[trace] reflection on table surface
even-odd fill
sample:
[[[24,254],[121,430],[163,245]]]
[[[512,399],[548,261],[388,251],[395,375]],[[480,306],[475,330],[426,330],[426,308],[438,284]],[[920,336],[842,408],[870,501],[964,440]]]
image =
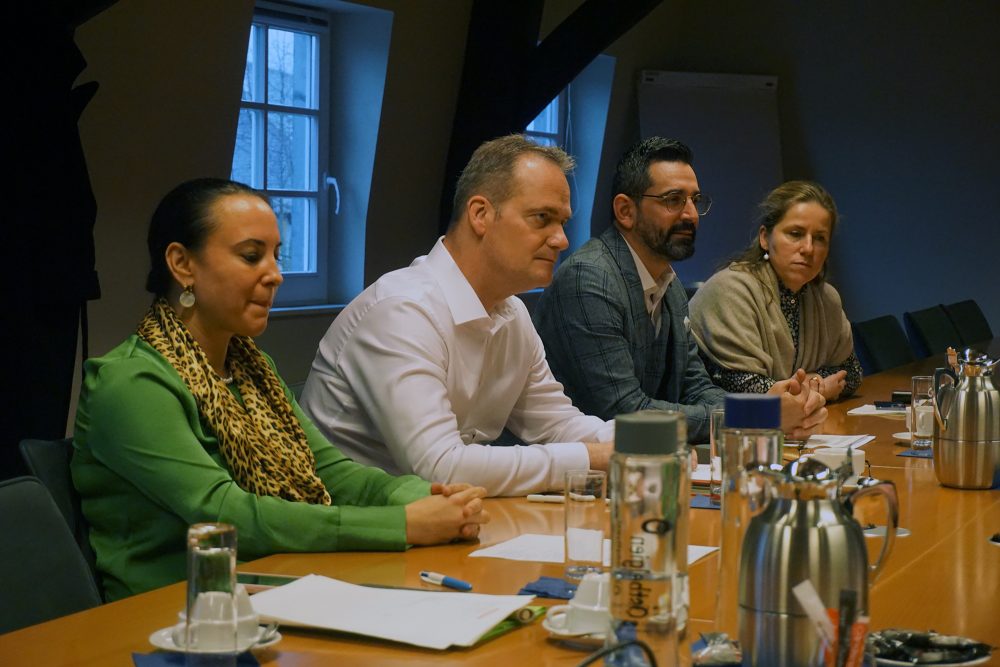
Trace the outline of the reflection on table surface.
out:
[[[987,540],[1000,530],[1000,490],[966,491],[941,487],[934,476],[932,460],[898,457],[909,445],[896,443],[891,434],[905,430],[902,420],[880,416],[847,416],[848,409],[888,398],[892,390],[908,388],[910,375],[925,373],[943,362],[926,360],[866,378],[857,397],[830,406],[829,433],[875,435],[875,440],[864,447],[874,477],[894,481],[900,497],[900,525],[911,531],[910,536],[897,539],[888,563],[871,590],[872,628],[902,627],[968,636],[1000,647],[1000,548]],[[472,551],[525,533],[562,534],[563,506],[511,498],[486,501],[493,520],[483,529],[479,542],[411,549],[403,553],[278,554],[241,566],[245,570],[290,574],[318,573],[351,582],[433,588],[419,580],[419,571],[430,568],[474,583],[476,593],[512,594],[539,576],[561,576],[562,565],[468,557]],[[181,583],[101,607],[0,636],[0,663],[7,665],[132,665],[131,652],[152,652],[148,637],[155,630],[173,624],[185,596]],[[283,641],[256,654],[262,665],[300,666],[329,664],[348,665],[480,665],[523,664],[561,666],[577,665],[586,655],[550,640],[539,622],[475,648],[437,652],[339,634],[283,628]],[[718,556],[717,552],[690,566],[691,618],[689,637],[711,629],[714,611]],[[691,514],[690,543],[717,546],[719,542],[719,511],[696,509]],[[863,507],[864,519],[881,522],[877,507]],[[992,354],[1000,353],[998,340],[988,347]],[[874,551],[879,541],[872,537],[869,551]],[[1000,655],[989,664],[1000,664]]]

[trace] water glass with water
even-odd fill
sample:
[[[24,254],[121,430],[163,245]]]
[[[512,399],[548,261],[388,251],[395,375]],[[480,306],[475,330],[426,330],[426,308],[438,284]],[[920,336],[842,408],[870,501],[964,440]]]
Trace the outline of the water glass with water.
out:
[[[710,471],[709,494],[711,502],[715,505],[721,504],[722,481],[721,434],[724,424],[725,408],[716,408],[711,410],[710,415]]]
[[[608,511],[605,499],[606,489],[606,473],[602,471],[588,470],[575,470],[566,472],[564,505],[565,511],[565,577],[578,579],[591,572],[601,572],[603,568],[604,543],[607,531]]]
[[[911,383],[911,405],[910,424],[911,446],[913,450],[926,450],[931,448],[933,439],[934,407],[933,376],[913,376]]]
[[[185,623],[185,647],[189,654],[207,653],[234,654],[238,651],[237,623],[236,572],[237,536],[235,526],[223,523],[201,523],[190,526],[187,536],[187,597]]]

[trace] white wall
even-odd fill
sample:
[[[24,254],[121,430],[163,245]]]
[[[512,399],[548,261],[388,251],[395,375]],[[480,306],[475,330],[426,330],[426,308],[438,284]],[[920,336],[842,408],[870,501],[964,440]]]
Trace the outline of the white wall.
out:
[[[78,81],[97,80],[101,86],[80,120],[80,131],[98,207],[95,231],[97,265],[103,297],[89,305],[92,355],[101,355],[133,331],[151,299],[143,288],[149,265],[145,243],[148,221],[157,202],[170,188],[191,177],[229,175],[252,5],[252,0],[205,2],[198,0],[122,0],[77,29],[76,40],[89,65]]]
[[[102,299],[91,304],[91,355],[103,354],[132,332],[151,299],[143,287],[148,266],[145,237],[150,214],[161,196],[180,181],[197,176],[229,174],[252,0],[199,1],[122,0],[78,29],[77,41],[89,64],[80,80],[99,80],[101,88],[81,119],[81,133],[98,205],[96,234],[98,271],[102,286]],[[366,282],[430,249],[437,235],[436,209],[444,176],[444,166],[464,52],[470,1],[410,2],[403,0],[370,0],[367,4],[395,12],[388,72],[367,229]],[[288,382],[303,381],[319,339],[332,318],[328,315],[274,319],[260,343],[274,355]]]

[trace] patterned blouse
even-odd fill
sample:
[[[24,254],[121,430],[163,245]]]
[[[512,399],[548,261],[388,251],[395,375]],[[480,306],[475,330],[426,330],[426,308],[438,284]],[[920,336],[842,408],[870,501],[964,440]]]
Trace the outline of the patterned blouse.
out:
[[[703,354],[702,358],[713,382],[727,391],[733,393],[766,393],[776,381],[774,378],[751,372],[733,370],[721,367]],[[847,370],[845,387],[839,398],[844,398],[853,394],[861,384],[863,370],[857,357],[853,352],[841,365],[831,365],[818,368],[814,372],[825,378],[842,370]],[[787,322],[796,351],[798,351],[800,331],[800,316],[799,297],[802,292],[797,293],[793,292],[778,281],[782,312]],[[809,289],[808,283],[802,290]]]

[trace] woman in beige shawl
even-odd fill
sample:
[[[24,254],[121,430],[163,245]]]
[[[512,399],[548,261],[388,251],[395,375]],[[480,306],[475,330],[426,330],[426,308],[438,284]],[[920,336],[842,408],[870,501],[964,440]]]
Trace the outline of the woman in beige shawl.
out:
[[[831,240],[837,221],[837,210],[831,195],[818,184],[805,181],[789,181],[772,191],[760,205],[761,212],[757,236],[745,251],[698,289],[690,303],[691,330],[699,345],[712,381],[731,392],[766,392],[776,380],[789,377],[798,369],[805,369],[811,387],[821,392],[828,401],[851,395],[861,383],[861,366],[853,351],[851,328],[836,290],[824,280]]]

